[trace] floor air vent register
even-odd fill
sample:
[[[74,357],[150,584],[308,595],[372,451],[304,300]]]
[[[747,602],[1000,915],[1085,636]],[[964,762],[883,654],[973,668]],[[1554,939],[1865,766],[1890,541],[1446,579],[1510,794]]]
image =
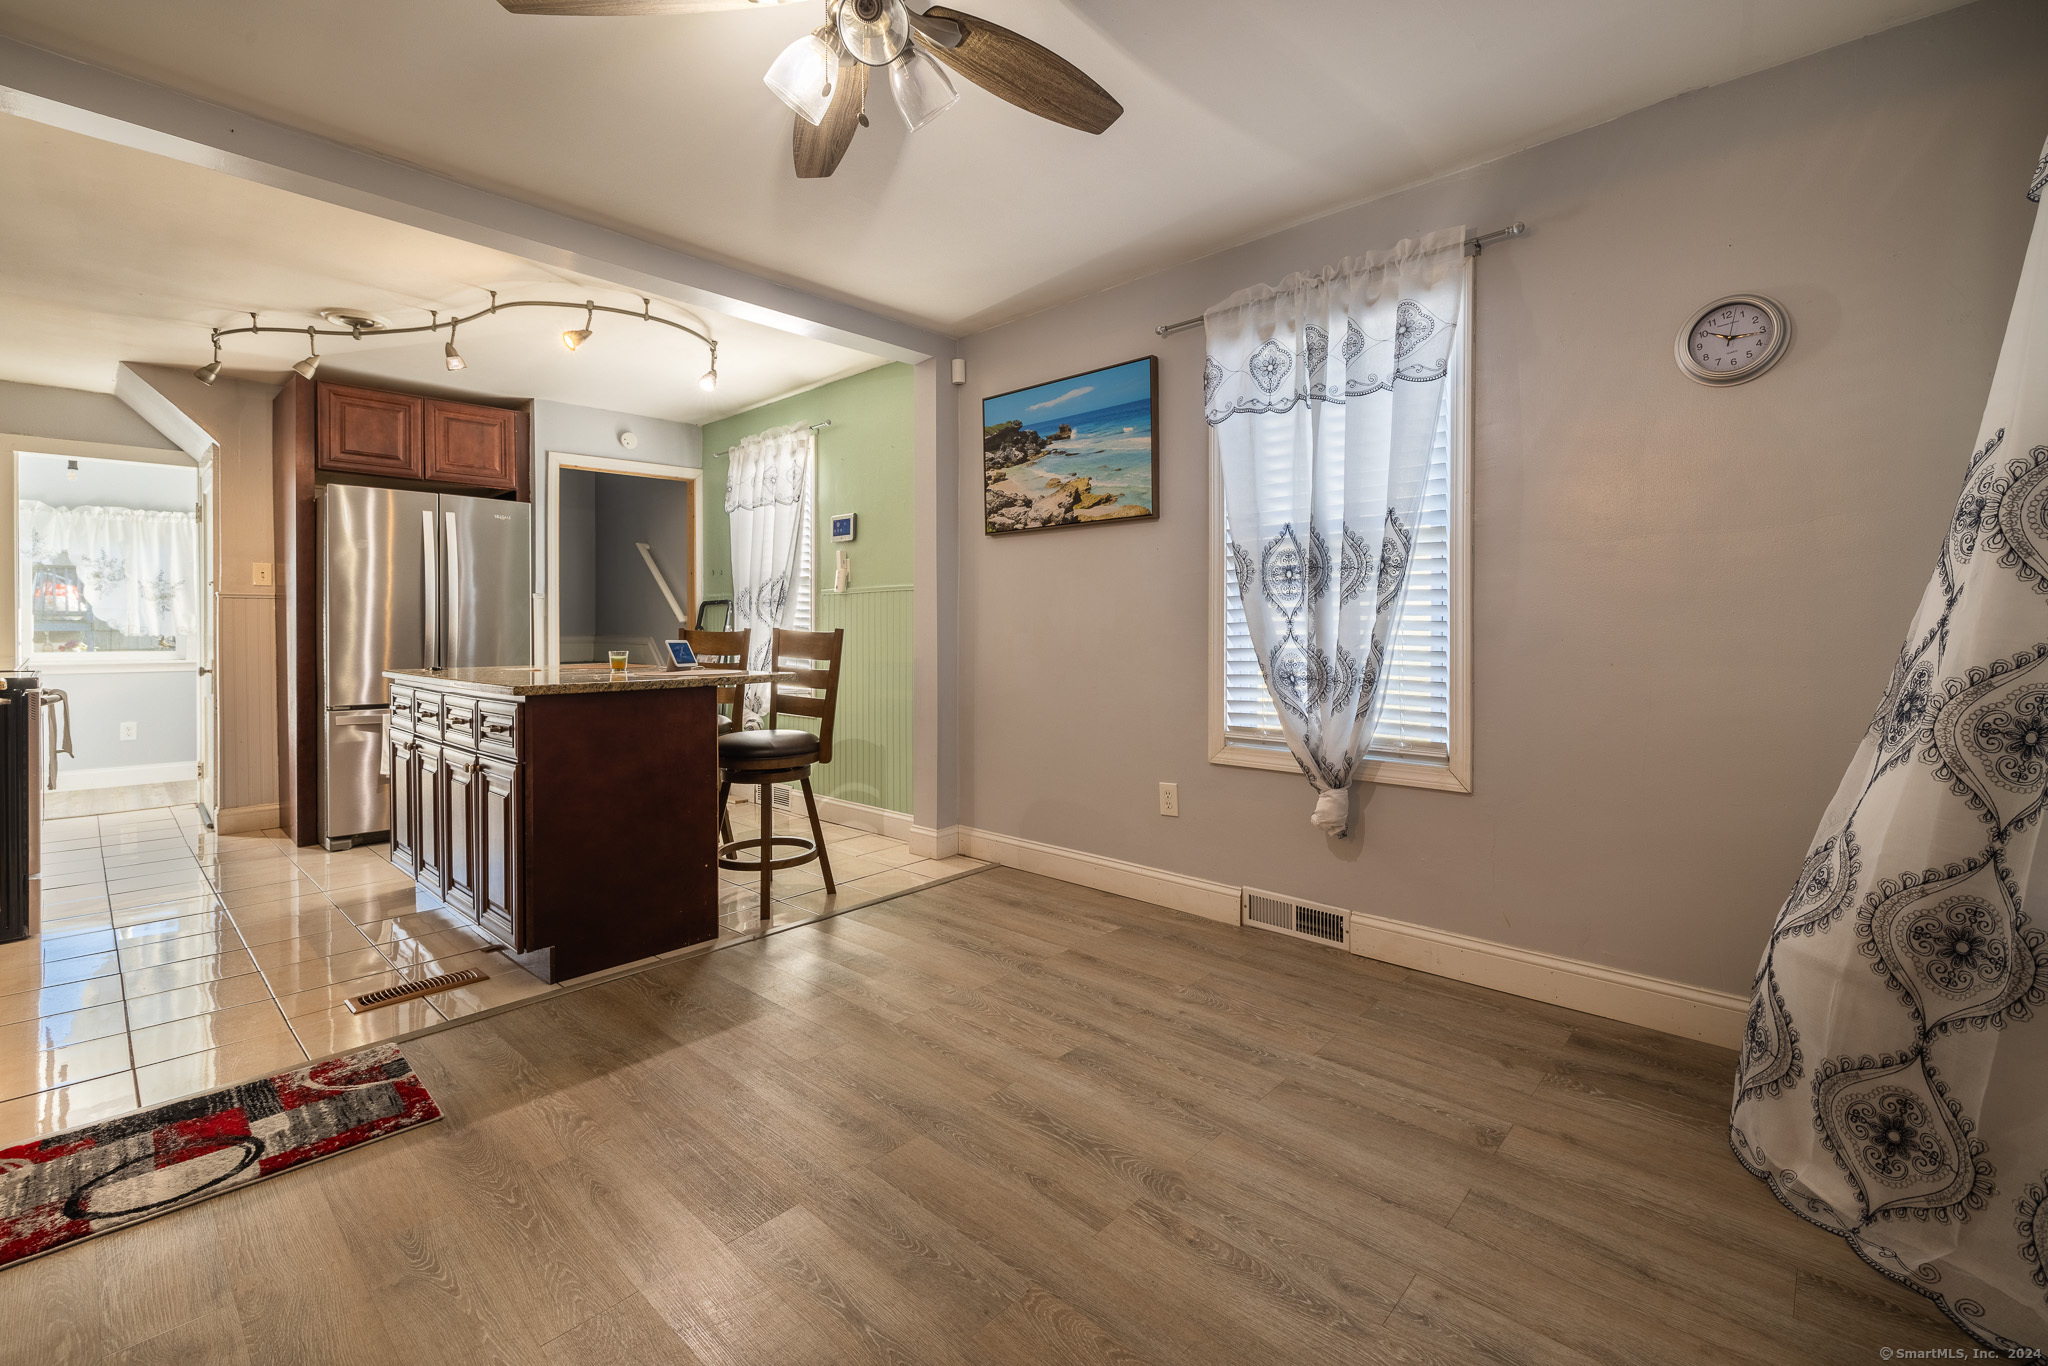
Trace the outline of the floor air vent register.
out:
[[[1339,909],[1244,887],[1240,894],[1241,924],[1295,937],[1348,949],[1348,915]]]
[[[357,1014],[489,980],[487,975],[472,968],[453,973],[441,974],[347,998],[345,1004],[351,1013]]]

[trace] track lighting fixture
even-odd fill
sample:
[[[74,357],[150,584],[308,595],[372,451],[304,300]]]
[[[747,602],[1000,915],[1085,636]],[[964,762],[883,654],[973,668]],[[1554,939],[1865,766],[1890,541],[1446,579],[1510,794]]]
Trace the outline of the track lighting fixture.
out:
[[[193,372],[194,377],[204,384],[210,386],[216,382],[222,370],[222,362],[220,356],[220,344],[218,331],[213,336],[213,360]]]
[[[643,297],[640,311],[586,300],[579,304],[564,300],[514,300],[501,303],[493,290],[490,305],[466,316],[452,316],[442,354],[448,371],[466,370],[467,362],[457,349],[455,337],[458,325],[514,308],[529,307],[584,309],[583,326],[559,334],[565,347],[574,352],[592,337],[595,313],[605,312],[664,326],[686,333],[705,343],[710,352],[710,367],[700,379],[700,387],[709,393],[717,384],[717,342],[693,326],[652,313],[651,301]],[[438,311],[432,311],[430,323],[406,327],[392,327],[382,319],[352,310],[326,310],[321,317],[339,325],[331,328],[262,326],[253,312],[249,326],[211,330],[213,360],[192,373],[203,383],[212,386],[222,373],[221,344],[224,337],[244,334],[305,333],[311,352],[291,369],[308,380],[313,379],[323,360],[316,347],[319,336],[344,337],[359,341],[371,334],[384,337],[415,333],[437,334],[440,327]]]
[[[582,328],[565,331],[561,334],[563,343],[571,352],[575,351],[592,336],[591,320],[594,314],[594,305],[587,309],[585,324]]]

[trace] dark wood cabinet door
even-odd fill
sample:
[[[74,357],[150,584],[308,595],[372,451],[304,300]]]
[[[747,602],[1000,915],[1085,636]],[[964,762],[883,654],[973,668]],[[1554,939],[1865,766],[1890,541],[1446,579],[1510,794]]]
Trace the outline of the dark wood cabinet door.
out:
[[[414,759],[417,743],[411,735],[393,731],[389,739],[390,805],[390,854],[392,865],[409,874],[416,875],[418,866],[417,841],[417,780]]]
[[[473,917],[477,912],[478,835],[477,826],[478,803],[481,787],[476,781],[479,765],[475,757],[449,748],[443,755],[443,807],[445,812],[446,850],[445,860],[446,882],[443,898],[450,907]]]
[[[423,479],[422,424],[423,399],[416,396],[331,384],[319,384],[317,393],[318,431],[316,467],[322,470],[379,475],[411,479]]]
[[[515,487],[517,414],[514,410],[428,399],[424,403],[424,478],[431,481],[470,484],[498,489]]]
[[[521,952],[530,947],[517,942],[521,878],[522,819],[519,766],[513,762],[486,757],[480,760],[476,778],[478,809],[477,914],[486,927]]]
[[[446,854],[447,820],[445,809],[445,763],[443,753],[438,745],[419,743],[414,754],[414,782],[416,794],[416,858],[415,882],[438,896],[446,895]]]

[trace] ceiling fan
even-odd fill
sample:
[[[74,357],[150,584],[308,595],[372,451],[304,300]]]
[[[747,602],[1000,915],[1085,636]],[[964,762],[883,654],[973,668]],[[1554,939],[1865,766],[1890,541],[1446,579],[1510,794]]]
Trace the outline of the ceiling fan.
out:
[[[911,130],[925,125],[959,99],[946,67],[1014,105],[1052,121],[1100,135],[1122,115],[1122,106],[1084,72],[1043,46],[986,20],[935,4],[920,14],[900,0],[828,0],[827,22],[782,51],[763,80],[797,114],[791,151],[799,178],[827,178],[836,170],[858,128],[868,124],[865,106],[870,72],[885,71],[894,100]],[[523,15],[616,16],[662,15],[760,7],[782,0],[498,0],[506,10]]]

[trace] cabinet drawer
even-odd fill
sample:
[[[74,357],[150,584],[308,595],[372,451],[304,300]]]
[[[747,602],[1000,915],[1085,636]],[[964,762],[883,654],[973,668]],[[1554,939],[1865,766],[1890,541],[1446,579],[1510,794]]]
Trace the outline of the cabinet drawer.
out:
[[[412,690],[393,687],[391,691],[390,714],[390,726],[393,731],[411,733],[414,729],[414,719],[415,695]]]
[[[515,758],[519,756],[520,708],[517,703],[485,700],[477,703],[478,748],[482,751]]]
[[[472,750],[476,749],[479,708],[475,698],[448,693],[444,697],[442,705],[441,738],[446,744]]]
[[[447,697],[443,694],[432,692],[420,692],[415,694],[413,710],[414,728],[423,739],[436,740],[440,738]]]
[[[415,396],[323,383],[317,388],[317,469],[415,479],[422,478],[422,400]]]

